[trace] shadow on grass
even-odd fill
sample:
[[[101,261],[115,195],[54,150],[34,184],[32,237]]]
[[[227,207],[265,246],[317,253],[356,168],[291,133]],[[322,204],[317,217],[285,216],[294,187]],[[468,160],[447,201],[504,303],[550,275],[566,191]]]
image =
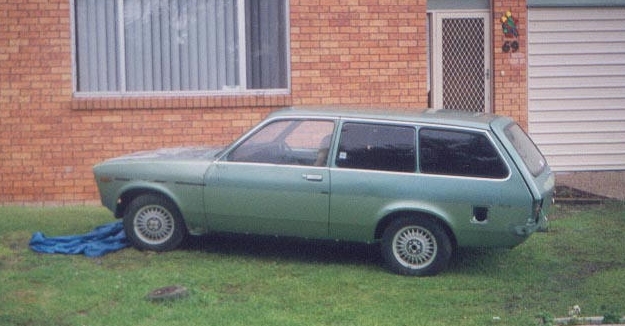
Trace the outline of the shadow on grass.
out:
[[[458,248],[454,253],[448,267],[449,271],[456,273],[469,275],[489,273],[494,269],[493,266],[498,266],[500,261],[514,249],[502,248]]]
[[[186,244],[185,249],[199,251],[264,259],[324,263],[330,264],[341,263],[359,265],[379,265],[381,260],[377,244],[369,244],[349,242],[340,242],[328,240],[311,240],[296,238],[220,233],[190,237]]]
[[[198,251],[258,259],[262,259],[329,264],[361,265],[375,268],[384,268],[378,243],[371,244],[326,240],[312,240],[297,238],[219,233],[199,236],[191,236],[183,248],[192,251]],[[486,265],[495,260],[496,255],[504,254],[509,250],[495,249],[476,249],[458,248],[452,256],[447,271],[455,273],[468,274],[478,272]]]

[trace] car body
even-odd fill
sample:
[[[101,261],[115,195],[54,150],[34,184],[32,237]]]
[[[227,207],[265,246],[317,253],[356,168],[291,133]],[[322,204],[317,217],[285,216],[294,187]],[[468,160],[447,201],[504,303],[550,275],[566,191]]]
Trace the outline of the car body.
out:
[[[521,243],[546,222],[545,211],[552,202],[555,179],[543,156],[531,140],[511,118],[489,114],[430,109],[426,111],[298,108],[288,108],[271,114],[257,126],[228,146],[216,148],[204,147],[164,149],[132,154],[107,160],[93,167],[103,205],[123,219],[127,235],[133,244],[140,249],[163,251],[175,249],[189,234],[226,232],[379,243],[388,269],[401,274],[432,275],[444,269],[454,249],[458,247],[513,247]]]

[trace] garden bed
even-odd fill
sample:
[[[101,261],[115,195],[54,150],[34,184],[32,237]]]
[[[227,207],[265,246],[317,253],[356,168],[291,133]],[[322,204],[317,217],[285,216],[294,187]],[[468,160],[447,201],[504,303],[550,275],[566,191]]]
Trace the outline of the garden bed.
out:
[[[581,204],[597,204],[601,203],[609,198],[586,191],[578,189],[565,185],[561,185],[556,187],[556,192],[555,201],[558,203]]]

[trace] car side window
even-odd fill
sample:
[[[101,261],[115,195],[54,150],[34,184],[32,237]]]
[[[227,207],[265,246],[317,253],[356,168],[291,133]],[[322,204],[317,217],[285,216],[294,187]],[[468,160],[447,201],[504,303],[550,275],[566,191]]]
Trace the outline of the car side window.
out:
[[[482,133],[478,132],[429,128],[420,128],[419,133],[419,157],[420,171],[424,173],[446,175],[501,179],[506,178],[509,172],[506,165],[487,136]]]
[[[415,129],[411,127],[379,124],[359,123],[345,123],[341,131],[339,146],[336,158],[336,166],[344,168],[362,169],[401,172],[414,172],[416,168],[416,151],[415,147],[416,135]]]
[[[242,143],[229,154],[227,160],[237,162],[246,162],[299,165],[318,166],[325,166],[334,128],[334,122],[323,120],[280,120],[268,124],[260,129]]]

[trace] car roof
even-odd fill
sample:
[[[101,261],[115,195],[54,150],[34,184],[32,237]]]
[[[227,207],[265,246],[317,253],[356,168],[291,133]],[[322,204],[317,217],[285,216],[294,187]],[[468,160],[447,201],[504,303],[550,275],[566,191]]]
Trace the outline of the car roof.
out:
[[[445,125],[476,128],[483,129],[490,129],[490,125],[496,120],[505,120],[498,123],[505,125],[509,124],[506,120],[512,122],[510,118],[493,114],[480,112],[472,112],[456,110],[434,109],[381,108],[363,107],[329,106],[305,106],[303,107],[288,107],[270,114],[269,118],[280,117],[323,117],[353,119],[363,119],[418,123]]]

